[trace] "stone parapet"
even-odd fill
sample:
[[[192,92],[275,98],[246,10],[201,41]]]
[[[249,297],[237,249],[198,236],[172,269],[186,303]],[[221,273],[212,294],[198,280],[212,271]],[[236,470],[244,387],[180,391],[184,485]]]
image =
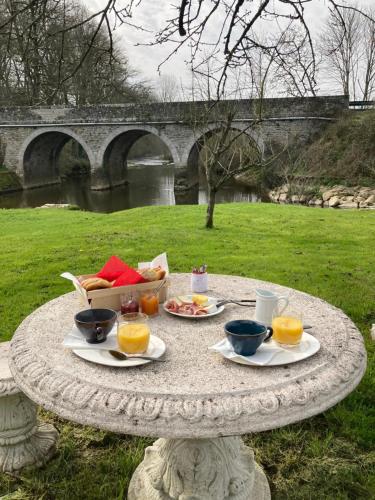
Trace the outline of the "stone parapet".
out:
[[[76,123],[138,122],[189,122],[194,117],[204,116],[208,111],[214,120],[219,116],[223,116],[228,109],[237,111],[236,119],[278,118],[285,118],[320,117],[324,118],[335,117],[344,110],[348,108],[348,98],[344,96],[323,96],[308,98],[274,98],[259,100],[255,99],[227,100],[216,103],[212,101],[196,101],[161,103],[133,103],[113,105],[93,105],[77,107],[60,106],[40,107],[0,107],[0,124],[61,123],[61,122]]]

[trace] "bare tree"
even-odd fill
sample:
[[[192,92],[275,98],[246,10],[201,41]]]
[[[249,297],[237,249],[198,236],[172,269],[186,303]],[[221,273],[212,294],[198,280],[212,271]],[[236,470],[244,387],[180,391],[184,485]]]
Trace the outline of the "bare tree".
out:
[[[303,66],[309,75],[307,81],[313,82],[316,69],[316,48],[310,33],[310,22],[306,14],[306,10],[310,4],[320,4],[324,9],[324,3],[318,0],[179,0],[167,22],[150,44],[162,44],[169,43],[172,48],[166,60],[178,53],[183,46],[190,46],[191,56],[190,61],[193,71],[197,70],[196,63],[203,47],[210,50],[211,54],[217,53],[221,62],[220,75],[217,79],[216,99],[222,98],[228,77],[233,69],[243,65],[248,52],[257,49],[268,51],[275,47],[273,43],[261,44],[253,35],[258,27],[266,26],[270,32],[279,29],[283,30],[288,26],[301,30],[300,43],[304,43],[303,56]],[[84,24],[95,20],[96,29],[92,33],[91,40],[85,47],[71,75],[77,72],[95,45],[101,31],[106,30],[109,42],[108,52],[112,53],[113,41],[112,33],[114,27],[125,25],[146,31],[144,27],[137,25],[134,20],[135,10],[143,8],[145,0],[106,0],[96,12],[88,13],[85,18],[67,26],[62,26],[48,36],[53,36],[76,29]],[[43,10],[50,0],[18,0],[11,14],[0,21],[0,31],[6,27],[11,33],[16,17],[36,9],[38,18],[43,15]],[[357,12],[374,23],[373,17],[352,4],[343,5],[337,0],[327,0],[325,6],[337,15],[338,23],[346,27],[347,21],[343,12]],[[295,60],[292,56],[297,47],[291,46],[288,54],[284,54],[284,64],[288,66]],[[66,0],[53,0],[54,5],[62,5]],[[339,50],[340,44],[334,49]]]
[[[291,25],[287,27],[275,41],[273,52],[273,66],[275,67],[274,76],[275,80],[279,83],[282,89],[281,94],[285,94],[291,96],[303,97],[309,95],[316,96],[317,90],[317,74],[319,67],[319,62],[316,57],[311,58],[309,38],[301,27],[295,27]]]
[[[109,37],[103,28],[97,32],[98,27],[94,19],[86,23],[87,11],[68,1],[50,0],[45,2],[35,1],[30,7],[22,11],[21,7],[28,2],[16,0],[9,0],[0,5],[0,20],[8,20],[0,31],[0,102],[18,104],[74,104],[79,105],[98,102],[102,103],[132,101],[149,93],[145,85],[133,84],[135,72],[130,67],[126,56],[119,50],[115,40]]]
[[[167,102],[171,102],[175,101],[179,99],[180,91],[179,83],[174,75],[168,74],[163,74],[159,77],[159,81],[157,83],[156,93],[158,100],[165,103]]]
[[[321,38],[322,51],[327,61],[327,70],[334,79],[340,83],[344,95],[351,95],[355,98],[355,85],[360,56],[361,20],[358,11],[339,8],[332,11],[328,20]]]
[[[359,85],[363,94],[363,100],[368,101],[373,98],[375,89],[375,24],[368,19],[364,19],[364,33],[363,40],[364,48],[363,52],[364,74],[363,82],[359,82]],[[375,9],[373,8],[368,10],[369,17],[375,18]]]
[[[255,126],[255,122],[241,130],[236,129],[234,122],[237,113],[233,104],[225,110],[221,109],[220,119],[215,118],[217,124],[215,129],[210,133],[203,134],[199,140],[198,145],[201,151],[200,158],[207,183],[208,201],[206,216],[206,228],[212,228],[214,221],[214,211],[217,193],[222,187],[226,183],[237,176],[246,172],[253,168],[260,168],[262,165],[262,157],[261,153],[254,142],[249,135],[251,131]],[[213,107],[203,117],[195,122],[195,131],[197,134],[201,130],[206,130],[208,122],[213,118]]]
[[[316,57],[316,48],[310,33],[310,28],[306,13],[307,4],[318,3],[317,0],[260,0],[256,2],[241,0],[228,1],[224,0],[211,1],[207,0],[181,0],[177,6],[178,15],[170,20],[167,26],[157,35],[155,43],[175,42],[175,47],[167,59],[180,50],[184,44],[189,44],[192,49],[191,63],[195,71],[202,46],[210,46],[213,53],[220,51],[222,64],[218,81],[216,98],[222,98],[231,70],[236,67],[241,67],[246,59],[249,52],[259,49],[265,52],[270,52],[275,49],[275,40],[269,39],[262,43],[256,36],[256,28],[266,23],[276,32],[280,30],[286,34],[292,30],[300,35],[293,37],[292,43],[288,43],[285,36],[283,47],[280,51],[279,65],[283,65],[287,75],[295,79],[293,86],[297,83],[302,84],[303,94],[309,93],[314,95],[315,89]],[[340,11],[355,12],[374,23],[374,19],[354,5],[341,5],[335,0],[327,0],[327,6],[332,12],[338,13],[341,25],[345,26],[346,20]],[[217,37],[208,43],[205,36],[213,27],[220,15],[220,29],[216,29]],[[297,60],[300,67],[299,75],[300,83],[293,74],[293,66]],[[181,36],[181,41],[176,40],[177,33]]]

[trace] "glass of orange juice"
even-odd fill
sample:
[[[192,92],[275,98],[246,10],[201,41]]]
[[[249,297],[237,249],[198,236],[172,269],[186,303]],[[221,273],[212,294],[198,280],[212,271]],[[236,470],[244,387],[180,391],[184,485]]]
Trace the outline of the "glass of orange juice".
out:
[[[117,338],[119,349],[121,351],[128,354],[137,354],[146,352],[148,348],[150,337],[150,330],[148,324],[148,318],[146,314],[138,313],[128,313],[118,317]]]
[[[148,315],[149,316],[153,316],[158,314],[159,312],[159,297],[158,292],[152,291],[153,290],[149,290],[142,293],[140,298],[140,302],[141,308],[143,313]]]
[[[287,307],[281,315],[275,312],[272,320],[273,340],[284,346],[294,346],[300,343],[303,331],[302,313]]]

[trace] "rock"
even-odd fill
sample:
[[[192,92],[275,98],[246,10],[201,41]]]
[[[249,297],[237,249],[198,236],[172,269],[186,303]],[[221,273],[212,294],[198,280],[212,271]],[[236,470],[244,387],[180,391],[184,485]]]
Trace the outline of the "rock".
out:
[[[354,188],[349,187],[345,186],[339,186],[338,191],[342,196],[347,196],[354,195],[355,191]]]
[[[309,200],[308,204],[311,206],[320,206],[320,208],[323,204],[323,200],[318,198],[313,198]]]
[[[300,197],[297,195],[292,195],[291,198],[291,202],[294,203],[299,203],[300,201]]]
[[[341,202],[339,206],[340,209],[354,209],[358,208],[358,203],[351,201],[343,201],[345,202]]]
[[[279,202],[283,202],[285,203],[287,201],[288,197],[287,193],[283,193],[285,192],[281,193],[278,199]]]
[[[355,189],[340,185],[337,185],[328,190],[324,190],[327,188],[321,188],[321,191],[323,191],[322,197],[323,201],[327,201],[331,198],[338,196],[339,197],[354,196],[355,192]]]
[[[339,197],[337,196],[333,196],[329,201],[329,207],[333,208],[339,206],[341,201]]]
[[[337,194],[337,191],[335,189],[331,189],[331,190],[323,192],[322,197],[324,202],[329,200],[329,199]]]
[[[371,205],[375,204],[375,194],[373,194],[369,196],[365,201],[367,205]]]
[[[68,208],[72,205],[68,204],[46,204],[44,205],[36,208]]]
[[[278,201],[279,195],[278,191],[277,190],[273,190],[269,192],[268,195],[271,201],[276,202]]]
[[[363,187],[359,189],[359,193],[361,196],[368,197],[368,195],[373,194],[375,193],[375,189],[374,191],[372,188],[367,187]]]
[[[375,340],[375,324],[372,325],[371,333],[371,337],[374,342]]]

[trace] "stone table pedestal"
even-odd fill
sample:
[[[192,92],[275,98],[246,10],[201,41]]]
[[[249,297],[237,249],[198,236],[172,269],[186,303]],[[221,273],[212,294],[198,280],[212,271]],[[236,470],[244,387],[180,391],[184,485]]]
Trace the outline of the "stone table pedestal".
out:
[[[254,309],[228,305],[221,314],[200,320],[177,318],[162,310],[158,317],[150,318],[150,328],[153,334],[161,338],[167,346],[166,362],[126,368],[114,368],[85,361],[61,345],[66,333],[71,331],[74,315],[80,307],[77,295],[73,293],[57,298],[35,311],[19,326],[12,340],[10,360],[12,372],[17,383],[32,400],[67,419],[115,432],[160,438],[146,450],[145,457],[132,478],[128,494],[129,500],[269,500],[270,492],[265,475],[255,463],[252,450],[244,445],[239,436],[284,426],[323,412],[340,401],[357,386],[366,368],[366,355],[361,334],[352,322],[342,311],[315,297],[277,285],[233,276],[210,275],[208,295],[220,298],[253,298],[256,288],[268,289],[289,297],[290,302],[304,313],[304,321],[314,327],[310,331],[320,342],[321,348],[313,357],[289,365],[255,367],[236,364],[210,351],[209,347],[225,337],[223,327],[227,320],[253,318]],[[171,276],[171,295],[184,295],[190,292],[190,274],[175,275]]]
[[[211,439],[159,439],[151,446],[146,449],[144,460],[135,471],[130,484],[128,494],[128,500],[168,500],[172,499],[187,500],[222,500],[226,499],[235,500],[267,500],[271,498],[270,491],[266,477],[261,468],[255,463],[253,451],[243,443],[240,437],[223,437]]]
[[[14,472],[31,465],[38,466],[42,465],[54,454],[58,433],[52,425],[44,423],[37,423],[37,407],[16,385],[9,369],[8,360],[9,342],[0,343],[0,472]]]

